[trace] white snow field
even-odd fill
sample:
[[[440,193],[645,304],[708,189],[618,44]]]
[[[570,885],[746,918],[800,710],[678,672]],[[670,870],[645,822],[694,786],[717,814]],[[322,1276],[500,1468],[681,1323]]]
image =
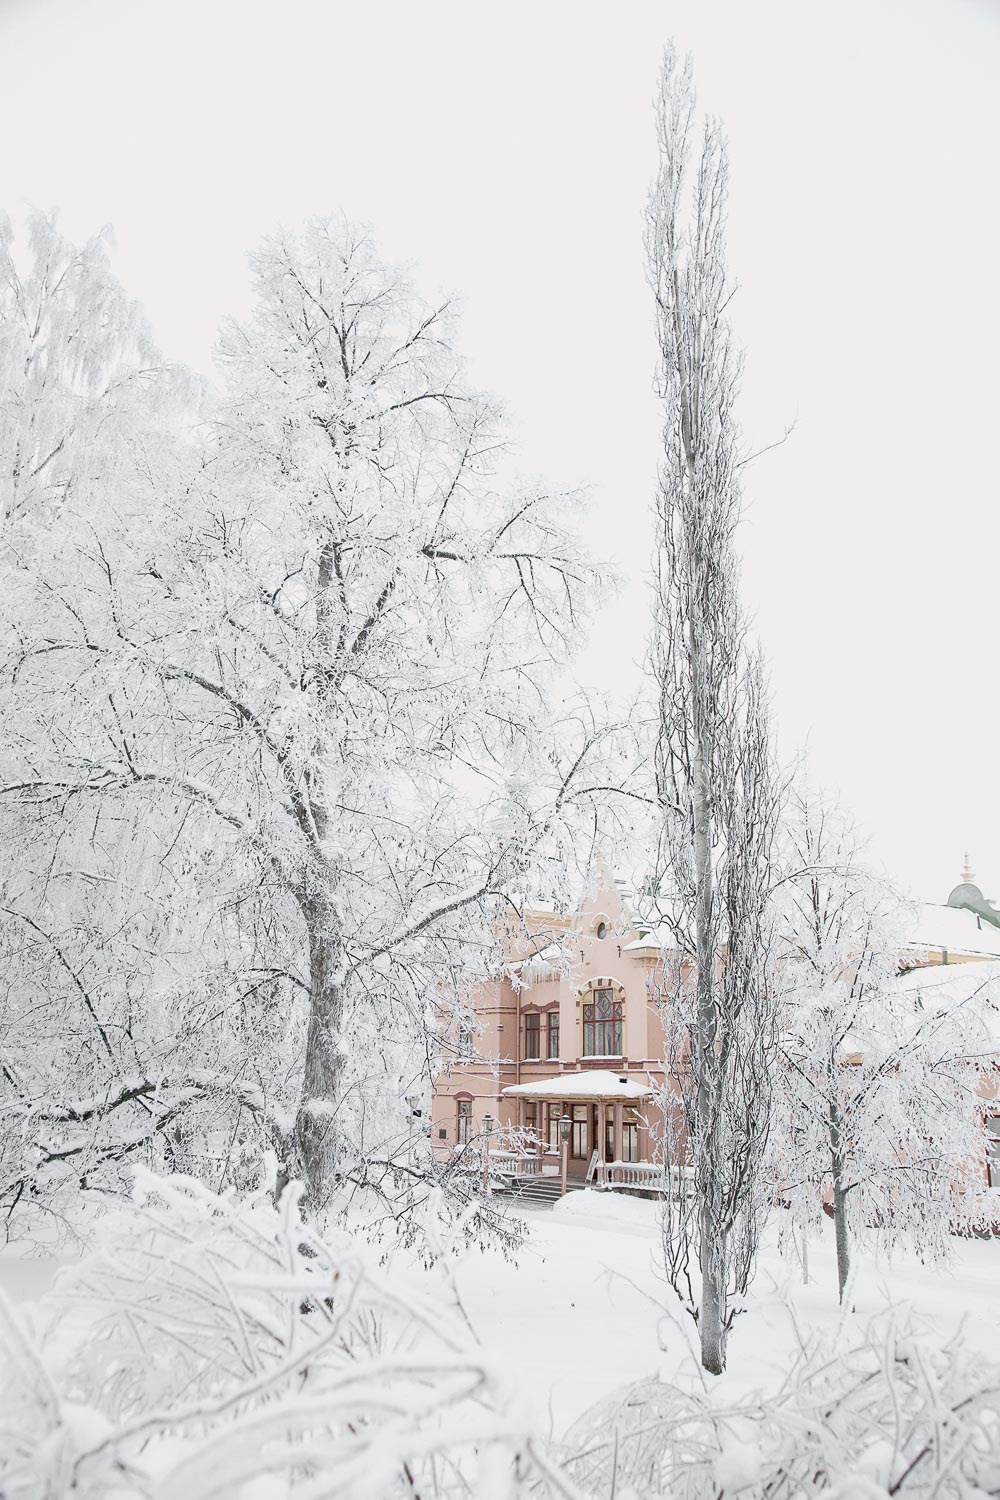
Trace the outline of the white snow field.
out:
[[[519,1431],[544,1445],[530,1453],[541,1464],[551,1438],[568,1458],[606,1435],[607,1397],[656,1376],[687,1399],[705,1391],[712,1409],[775,1400],[805,1343],[842,1332],[844,1349],[859,1346],[871,1321],[893,1306],[901,1326],[915,1329],[918,1362],[944,1347],[960,1328],[972,1359],[994,1364],[1000,1341],[1000,1241],[954,1241],[954,1261],[949,1268],[925,1268],[908,1256],[889,1263],[859,1249],[846,1313],[839,1312],[832,1231],[809,1246],[809,1284],[803,1285],[800,1265],[781,1259],[773,1237],[765,1247],[745,1314],[739,1316],[730,1341],[728,1370],[720,1379],[702,1375],[695,1354],[694,1327],[662,1276],[656,1203],[590,1190],[571,1194],[552,1210],[527,1209],[525,1242],[514,1261],[494,1251],[466,1250],[448,1271],[440,1264],[427,1269],[411,1252],[397,1251],[386,1265],[377,1251],[352,1252],[342,1234],[338,1262],[362,1294],[382,1282],[389,1298],[376,1296],[371,1308],[420,1326],[443,1343],[436,1354],[443,1401],[433,1421],[445,1424],[466,1447],[479,1441],[467,1423],[483,1418],[479,1405],[451,1408],[449,1385],[463,1369],[488,1371],[488,1387],[504,1405],[471,1463],[485,1463],[492,1453],[508,1478]],[[15,1320],[33,1343],[46,1318],[56,1318],[48,1368],[57,1380],[62,1347],[78,1361],[92,1319],[109,1291],[126,1312],[134,1306],[147,1333],[161,1315],[202,1350],[190,1369],[204,1373],[232,1358],[228,1291],[218,1300],[202,1244],[226,1267],[233,1252],[237,1258],[223,1278],[240,1303],[239,1327],[252,1325],[261,1341],[260,1381],[307,1330],[287,1331],[255,1289],[268,1286],[268,1265],[281,1267],[267,1233],[258,1239],[254,1270],[243,1264],[252,1240],[201,1240],[197,1215],[173,1189],[175,1201],[158,1251],[140,1253],[137,1238],[80,1280],[73,1261],[19,1257],[12,1246],[0,1251],[0,1287],[16,1308]],[[280,1428],[296,1416],[310,1426],[309,1403],[299,1412],[266,1403],[189,1454],[161,1421],[153,1444],[130,1450],[158,1495],[225,1496],[227,1500],[289,1500],[294,1489],[278,1478],[278,1460],[266,1466],[257,1425],[268,1412]],[[100,1454],[110,1428],[100,1410],[67,1401],[60,1407],[59,1454],[28,1440],[24,1462],[36,1464],[37,1486],[12,1494],[60,1494],[80,1451]],[[378,1428],[363,1455],[335,1448],[314,1456],[319,1473],[344,1475],[337,1493],[372,1500],[398,1491],[389,1482],[416,1428],[388,1443]],[[117,1345],[132,1362],[130,1380],[147,1407],[166,1412],[193,1402],[174,1342],[161,1340],[135,1363],[127,1332],[119,1328]],[[730,1494],[738,1495],[762,1463],[758,1441],[735,1442],[730,1430],[705,1471]],[[377,1409],[394,1363],[381,1357],[352,1367]],[[45,1296],[63,1264],[84,1294],[72,1310]],[[845,1446],[851,1465],[872,1438],[864,1424]],[[559,1442],[579,1419],[600,1403],[606,1403],[561,1446]],[[202,1230],[222,1201],[205,1194]],[[288,1273],[290,1287],[299,1287],[306,1261]],[[854,1499],[890,1492],[870,1488],[847,1491]],[[28,1404],[25,1419],[36,1425],[46,1415]],[[87,1499],[106,1493],[96,1473]],[[985,1443],[993,1443],[997,1421],[987,1418]],[[701,1496],[698,1480],[676,1494]],[[323,1401],[322,1369],[317,1365],[317,1399]],[[105,1383],[101,1400],[111,1410],[115,1403]],[[283,1432],[271,1433],[271,1448],[287,1440]],[[599,1483],[585,1492],[603,1496],[608,1487]],[[296,1463],[294,1442],[281,1462]],[[270,1208],[254,1222],[266,1231]],[[505,1482],[488,1495],[513,1494]],[[629,1493],[654,1494],[644,1486]]]
[[[552,1432],[558,1435],[592,1405],[621,1386],[650,1375],[698,1380],[694,1327],[664,1279],[659,1251],[658,1208],[652,1201],[590,1190],[570,1194],[553,1209],[519,1209],[529,1232],[515,1262],[489,1250],[468,1252],[458,1265],[456,1283],[466,1313],[482,1345],[510,1369],[533,1402],[551,1410]],[[859,1328],[890,1305],[911,1314],[944,1341],[962,1325],[967,1340],[993,1360],[1000,1348],[1000,1242],[956,1239],[950,1267],[921,1266],[912,1256],[898,1255],[890,1262],[858,1249],[849,1312],[840,1314],[832,1226],[827,1234],[808,1248],[809,1283],[804,1286],[800,1266],[779,1254],[774,1233],[764,1248],[746,1310],[732,1330],[726,1381],[734,1396],[775,1385],[788,1368],[799,1332],[835,1331],[842,1320]],[[15,1306],[43,1295],[66,1260],[22,1257],[12,1246],[0,1253],[0,1285]],[[440,1278],[412,1265],[404,1273],[415,1294],[441,1295]]]
[[[588,1190],[571,1194],[552,1210],[527,1210],[529,1236],[516,1265],[490,1254],[466,1257],[457,1279],[466,1310],[482,1342],[521,1370],[525,1384],[551,1406],[554,1432],[559,1434],[587,1408],[620,1386],[650,1375],[699,1379],[693,1325],[662,1276],[655,1202]],[[925,1267],[909,1256],[894,1256],[892,1264],[859,1250],[847,1321],[861,1329],[889,1304],[911,1314],[944,1341],[964,1323],[966,1338],[993,1360],[1000,1348],[1000,1241],[954,1240],[954,1259],[950,1267]],[[726,1382],[733,1396],[774,1387],[791,1364],[798,1326],[804,1336],[819,1329],[834,1333],[840,1320],[832,1223],[824,1240],[808,1246],[809,1285],[803,1285],[800,1267],[779,1255],[773,1235],[765,1247],[744,1315],[738,1317],[730,1342]]]

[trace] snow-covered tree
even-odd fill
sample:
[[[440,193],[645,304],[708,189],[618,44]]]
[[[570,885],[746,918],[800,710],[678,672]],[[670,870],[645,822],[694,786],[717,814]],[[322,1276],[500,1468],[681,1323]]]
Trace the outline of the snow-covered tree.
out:
[[[979,1002],[988,998],[992,975],[974,982],[962,1003],[940,1003],[930,978],[925,993],[916,974],[901,985],[898,974],[907,939],[907,906],[891,885],[866,862],[864,846],[849,815],[814,791],[797,787],[788,798],[784,825],[786,871],[780,928],[782,1033],[773,1148],[776,1186],[806,1235],[827,1202],[835,1223],[839,1292],[842,1301],[850,1273],[852,1241],[877,1231],[886,1250],[905,1243],[927,1258],[946,1256],[949,1229],[969,1219],[985,1153],[978,1069],[990,1051]]]
[[[666,899],[666,916],[673,925],[678,961],[664,981],[662,1000],[668,1035],[668,1071],[679,1083],[680,1107],[667,1107],[668,1154],[691,1158],[694,1173],[676,1175],[678,1191],[666,1204],[665,1236],[669,1276],[698,1320],[704,1366],[721,1372],[734,1309],[729,1299],[748,1285],[764,1206],[763,1163],[770,1113],[770,1075],[775,1043],[774,1008],[766,977],[769,937],[767,912],[776,797],[770,755],[766,695],[760,658],[749,648],[740,605],[734,535],[740,516],[740,458],[734,408],[740,363],[725,316],[731,294],[724,257],[727,163],[718,125],[707,123],[699,150],[693,147],[695,102],[690,69],[669,49],[663,62],[658,105],[659,169],[648,208],[647,251],[656,305],[664,447],[657,498],[654,632],[650,664],[658,695],[654,758],[660,834],[655,886]],[[701,1279],[695,1289],[693,1257]]]
[[[591,713],[568,707],[555,664],[569,661],[601,582],[572,536],[579,497],[499,482],[503,430],[496,404],[471,387],[455,349],[452,310],[422,302],[403,272],[380,262],[367,235],[341,222],[313,221],[299,237],[276,235],[253,258],[258,307],[248,324],[226,326],[219,351],[227,387],[196,442],[186,433],[163,451],[134,436],[119,454],[114,482],[67,498],[41,568],[14,571],[7,599],[19,622],[5,672],[6,712],[17,729],[4,791],[52,837],[43,916],[30,906],[36,887],[8,903],[35,966],[35,999],[56,971],[69,998],[90,1080],[61,1095],[37,1050],[9,1082],[28,1155],[112,1162],[154,1138],[164,1152],[191,1107],[230,1110],[215,1122],[234,1139],[272,1137],[319,1206],[343,1174],[406,1176],[391,1147],[405,1130],[405,1095],[425,1088],[438,1037],[462,988],[491,966],[499,908],[540,859],[564,869],[580,803],[592,810],[592,758],[605,733]],[[139,955],[140,983],[130,987],[101,921],[81,934],[81,891],[98,904],[106,886]],[[123,827],[132,830],[130,865],[118,857]],[[75,957],[61,934],[92,939]]]
[[[78,248],[61,236],[55,215],[35,212],[25,218],[23,246],[18,241],[12,220],[0,214],[0,492],[3,521],[9,524],[28,518],[51,521],[73,492],[110,481],[116,446],[127,422],[148,422],[174,391],[176,376],[169,378],[138,306],[128,299],[110,266],[107,230]]]
[[[190,430],[197,413],[199,382],[162,361],[141,315],[110,271],[106,233],[79,249],[62,238],[52,215],[34,214],[23,245],[5,218],[0,227],[0,445],[4,524],[0,537],[0,590],[4,637],[4,733],[0,747],[0,944],[4,970],[0,1082],[0,1199],[5,1209],[50,1203],[42,1179],[73,1168],[78,1181],[158,1135],[175,1149],[179,1099],[160,1092],[184,1050],[170,1043],[191,1029],[191,1008],[178,1004],[172,954],[182,924],[176,899],[170,914],[146,877],[176,841],[177,823],[83,803],[74,794],[74,724],[85,717],[97,642],[86,635],[89,582],[78,544],[97,551],[114,530],[117,507],[135,499],[136,468],[164,476],[192,452]],[[36,766],[36,752],[70,767],[63,786],[24,785],[24,768]],[[206,1092],[188,1077],[186,1108]],[[181,887],[161,862],[163,881],[175,898]],[[151,969],[159,956],[165,963],[154,981]]]

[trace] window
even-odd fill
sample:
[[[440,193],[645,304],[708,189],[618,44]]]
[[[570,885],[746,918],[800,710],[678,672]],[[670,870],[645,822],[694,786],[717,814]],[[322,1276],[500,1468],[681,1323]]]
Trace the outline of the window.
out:
[[[624,1113],[622,1129],[622,1160],[626,1162],[635,1162],[639,1160],[638,1137],[638,1120],[634,1111],[629,1110]]]
[[[458,1059],[464,1061],[473,1060],[475,1050],[473,1029],[471,1023],[464,1021],[460,1023],[458,1041]]]
[[[572,1122],[570,1154],[573,1159],[580,1160],[586,1160],[589,1156],[589,1126],[590,1106],[585,1104],[573,1104],[571,1118]]]
[[[599,989],[591,992],[591,1001],[583,1005],[583,1055],[590,1057],[618,1057],[622,1055],[622,1027],[623,1007],[621,1001],[615,1001],[612,989]]]
[[[560,1132],[560,1122],[562,1110],[558,1104],[550,1103],[547,1107],[547,1140],[549,1149],[558,1151],[561,1145]]]
[[[524,1020],[524,1049],[523,1056],[526,1060],[539,1059],[541,1055],[540,1043],[541,1039],[541,1017],[539,1012],[525,1014]]]
[[[468,1143],[472,1132],[472,1116],[473,1100],[458,1099],[457,1104],[457,1137],[458,1143],[464,1145]]]
[[[638,1161],[638,1127],[637,1118],[634,1111],[629,1110],[623,1112],[620,1160],[627,1163]],[[613,1116],[606,1119],[606,1160],[610,1162],[615,1159],[614,1152],[614,1127]]]
[[[606,938],[608,930],[608,924],[604,921],[600,921],[596,930],[596,936],[600,941]]]
[[[560,1014],[557,1009],[548,1013],[547,1020],[547,1058],[552,1059],[558,1059],[560,1054]]]
[[[525,1130],[533,1135],[536,1133],[537,1123],[537,1104],[533,1101],[526,1101],[525,1106],[525,1117],[524,1126]]]
[[[988,1139],[987,1154],[987,1172],[989,1185],[994,1188],[1000,1188],[1000,1116],[993,1116],[986,1119],[986,1127]]]

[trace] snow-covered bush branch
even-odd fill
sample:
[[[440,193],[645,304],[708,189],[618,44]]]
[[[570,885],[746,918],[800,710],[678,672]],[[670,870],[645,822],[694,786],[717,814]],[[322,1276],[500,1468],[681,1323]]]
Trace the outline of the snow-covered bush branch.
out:
[[[944,1346],[890,1311],[873,1320],[860,1337],[803,1341],[789,1369],[774,1392],[729,1400],[725,1391],[651,1380],[619,1392],[583,1417],[565,1437],[568,1473],[596,1500],[612,1495],[668,1495],[674,1500],[732,1499],[753,1500],[887,1500],[890,1495],[922,1500],[963,1500],[1000,1492],[1000,1365],[984,1360],[959,1334]]]
[[[575,1486],[560,1478],[510,1376],[475,1342],[448,1273],[450,1245],[439,1238],[439,1291],[435,1297],[405,1273],[379,1266],[369,1245],[345,1232],[320,1236],[300,1219],[297,1190],[287,1190],[276,1208],[267,1194],[239,1204],[183,1177],[159,1179],[139,1169],[134,1204],[103,1221],[93,1249],[34,1310],[32,1328],[21,1324],[1,1305],[3,1390],[0,1402],[0,1490],[21,1500],[74,1493],[84,1497],[147,1497],[153,1500],[258,1500],[262,1495],[353,1500],[475,1495],[481,1500],[512,1500],[522,1495],[574,1496]],[[428,1234],[439,1234],[431,1201]]]

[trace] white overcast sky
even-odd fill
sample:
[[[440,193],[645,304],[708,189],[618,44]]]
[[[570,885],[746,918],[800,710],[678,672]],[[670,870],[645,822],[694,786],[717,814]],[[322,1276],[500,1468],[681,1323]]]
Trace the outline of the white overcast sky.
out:
[[[1000,897],[997,400],[1000,339],[1000,0],[671,0],[348,3],[330,0],[0,0],[0,207],[57,206],[72,237],[115,226],[118,270],[170,355],[209,370],[217,320],[248,305],[245,251],[272,226],[339,209],[371,224],[388,256],[413,261],[424,289],[459,292],[474,375],[508,402],[525,472],[593,486],[588,537],[623,568],[627,585],[581,669],[599,687],[619,687],[642,654],[658,418],[651,394],[651,312],[641,256],[641,215],[653,164],[652,94],[660,52],[668,36],[694,53],[701,103],[724,118],[732,159],[730,266],[741,287],[732,315],[747,356],[741,417],[749,448],[764,446],[795,421],[792,438],[747,470],[748,513],[742,536],[745,597],[771,664],[774,708],[783,752],[808,743],[814,778],[838,790],[871,834],[877,856],[920,897],[944,901],[967,847],[987,895]]]

